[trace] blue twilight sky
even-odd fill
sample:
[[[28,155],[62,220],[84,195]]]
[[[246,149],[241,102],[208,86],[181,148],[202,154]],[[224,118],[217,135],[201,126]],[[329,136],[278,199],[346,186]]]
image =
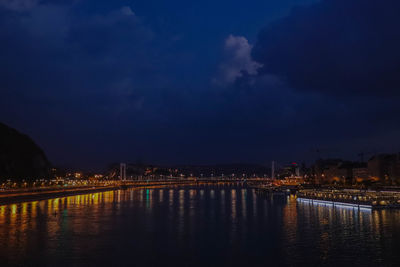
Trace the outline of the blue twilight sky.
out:
[[[92,169],[102,168],[113,161],[137,161],[159,164],[197,164],[251,162],[266,163],[274,159],[282,163],[290,161],[313,161],[317,156],[315,150],[319,149],[323,157],[343,157],[356,160],[358,152],[400,152],[400,104],[400,2],[396,0],[340,0],[188,1],[16,0],[0,0],[0,121],[28,134],[42,147],[54,165]]]

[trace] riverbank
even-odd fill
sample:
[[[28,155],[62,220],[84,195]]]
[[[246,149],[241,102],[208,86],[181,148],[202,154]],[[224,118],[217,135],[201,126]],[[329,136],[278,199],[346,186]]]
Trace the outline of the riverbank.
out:
[[[70,196],[74,195],[94,193],[99,192],[117,190],[122,188],[119,186],[97,186],[93,187],[78,188],[66,189],[55,189],[43,191],[31,191],[15,193],[13,192],[9,194],[3,192],[0,196],[0,205],[24,202],[27,201],[31,201],[49,199],[53,198]]]
[[[69,188],[64,187],[58,188],[32,189],[18,190],[14,190],[4,191],[0,192],[0,205],[4,205],[8,204],[19,203],[29,201],[33,201],[56,198],[83,194],[87,194],[107,191],[120,190],[130,188],[144,188],[164,186],[170,186],[188,184],[180,182],[169,182],[149,182],[127,183],[118,183],[110,185],[81,186],[76,186]]]
[[[83,194],[87,194],[107,191],[120,190],[131,188],[150,188],[170,186],[182,186],[208,184],[236,184],[239,182],[226,181],[222,182],[214,181],[206,181],[184,180],[171,181],[165,180],[167,181],[132,181],[108,183],[103,185],[99,184],[95,185],[88,185],[65,187],[56,187],[36,188],[14,189],[0,191],[0,205],[12,204],[17,203],[49,199]]]

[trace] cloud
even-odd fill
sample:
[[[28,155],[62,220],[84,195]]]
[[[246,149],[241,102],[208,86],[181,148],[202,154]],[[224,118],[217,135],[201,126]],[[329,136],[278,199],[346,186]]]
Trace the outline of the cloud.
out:
[[[347,39],[339,33],[348,31],[333,25],[322,26],[327,31],[318,46],[309,47],[310,39],[320,35],[318,20],[326,20],[326,11],[314,12],[309,25],[302,22],[314,6],[295,11],[287,19],[276,22],[263,31],[254,48],[245,37],[230,35],[224,42],[224,55],[215,82],[224,89],[202,86],[209,83],[211,74],[204,71],[204,59],[185,55],[182,51],[197,50],[205,57],[213,55],[202,45],[185,42],[190,36],[159,28],[150,22],[153,18],[146,18],[147,24],[124,2],[104,2],[100,9],[95,0],[75,1],[72,5],[69,0],[43,1],[23,12],[0,8],[0,119],[36,137],[55,162],[64,162],[70,158],[80,162],[87,158],[107,161],[112,155],[123,154],[128,159],[140,155],[166,153],[165,157],[172,161],[189,158],[193,156],[209,160],[260,161],[273,154],[274,159],[292,157],[304,158],[302,154],[312,146],[351,144],[361,136],[368,142],[371,136],[377,140],[380,133],[399,132],[398,116],[400,107],[396,98],[377,103],[373,97],[332,97],[326,93],[336,92],[328,82],[336,80],[347,87],[340,87],[341,92],[352,87],[354,72],[351,63],[355,52],[361,53],[365,48],[357,41],[357,48],[348,47],[348,39],[366,35],[375,27],[369,22],[360,21],[361,33],[357,35],[346,33]],[[344,67],[350,68],[346,84],[336,70]],[[331,79],[323,80],[323,75],[328,67],[335,70]],[[330,58],[337,60],[340,67],[319,61],[319,57],[326,61]],[[376,59],[360,66],[376,69]],[[343,19],[354,25],[353,16],[361,10]],[[87,153],[74,158],[76,148]],[[199,76],[197,80],[187,78],[192,72]],[[375,43],[371,38],[365,38],[369,47]],[[336,17],[330,22],[344,25]],[[370,80],[382,72],[365,76]],[[319,53],[317,47],[332,53]],[[314,77],[319,86],[311,87]],[[386,143],[397,144],[395,137]],[[347,8],[348,2],[337,0]],[[168,155],[169,151],[175,151],[177,156]],[[216,151],[211,160],[209,151]],[[97,149],[106,147],[102,154]],[[390,27],[387,35],[394,34]]]
[[[131,7],[127,6],[123,6],[121,9],[121,11],[124,15],[131,16],[135,16],[135,14],[132,10]]]
[[[262,65],[251,58],[251,52],[253,47],[248,41],[245,37],[229,35],[225,42],[224,46],[225,58],[224,62],[220,65],[219,70],[219,74],[218,78],[214,79],[214,82],[220,85],[224,85],[231,84],[235,82],[237,78],[242,77],[244,73],[251,75],[256,75],[258,70]]]
[[[287,81],[294,89],[306,91],[317,91],[323,93],[342,95],[346,94],[391,96],[400,94],[400,32],[398,28],[400,24],[400,1],[394,0],[379,1],[373,0],[324,0],[318,3],[308,6],[295,9],[289,16],[271,24],[259,33],[259,37],[252,52],[253,59],[265,66],[259,71],[260,75],[267,73],[278,75]]]
[[[39,2],[39,0],[0,0],[0,7],[3,7],[11,10],[18,11],[22,11],[30,9],[36,6]]]
[[[113,7],[104,12],[100,12],[96,9],[87,9],[83,15],[78,2],[75,6],[67,5],[64,2],[58,5],[42,3],[28,12],[14,14],[12,10],[2,10],[0,17],[0,84],[2,92],[7,97],[0,99],[0,104],[13,102],[15,106],[25,106],[24,101],[34,104],[38,102],[42,103],[66,105],[71,101],[75,104],[69,107],[78,110],[86,110],[86,105],[77,100],[89,98],[93,109],[101,112],[112,109],[120,109],[122,105],[127,108],[131,102],[133,108],[139,108],[144,95],[152,93],[141,88],[160,87],[160,81],[153,76],[162,76],[159,69],[165,65],[159,63],[159,47],[153,42],[154,36],[152,29],[137,18],[131,8],[126,6],[120,7]],[[119,114],[114,111],[108,114]]]

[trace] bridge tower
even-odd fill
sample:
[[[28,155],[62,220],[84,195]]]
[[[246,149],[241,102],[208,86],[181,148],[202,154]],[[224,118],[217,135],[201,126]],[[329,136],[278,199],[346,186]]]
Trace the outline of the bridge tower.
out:
[[[271,172],[271,178],[274,179],[275,179],[275,161],[272,161]]]
[[[120,163],[120,180],[125,181],[126,181],[126,163]]]

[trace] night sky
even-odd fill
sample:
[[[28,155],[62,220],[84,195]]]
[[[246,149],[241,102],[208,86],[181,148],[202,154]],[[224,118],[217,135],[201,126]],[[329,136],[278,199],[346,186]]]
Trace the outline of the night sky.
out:
[[[43,148],[52,163],[59,166],[92,169],[98,169],[118,161],[168,164],[257,163],[303,161],[310,162],[318,157],[317,148],[323,157],[342,157],[355,160],[360,152],[400,152],[400,0],[268,0],[260,1],[212,0],[195,1],[180,0],[114,1],[96,0],[0,0],[0,121],[29,135]]]

